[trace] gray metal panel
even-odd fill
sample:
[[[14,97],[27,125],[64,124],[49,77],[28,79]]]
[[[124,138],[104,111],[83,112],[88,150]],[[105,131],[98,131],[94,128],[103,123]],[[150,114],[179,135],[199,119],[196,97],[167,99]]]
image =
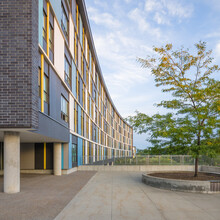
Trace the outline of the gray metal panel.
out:
[[[68,127],[66,127],[57,121],[54,120],[48,116],[40,112],[39,113],[39,126],[38,130],[32,132],[36,133],[52,138],[57,139],[55,140],[59,140],[62,142],[69,142],[69,131]]]

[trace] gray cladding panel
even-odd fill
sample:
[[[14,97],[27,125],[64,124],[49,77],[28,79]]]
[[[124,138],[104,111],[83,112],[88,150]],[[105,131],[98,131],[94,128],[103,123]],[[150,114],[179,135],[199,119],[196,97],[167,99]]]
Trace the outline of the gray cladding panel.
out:
[[[53,138],[60,141],[61,142],[69,142],[69,129],[66,127],[62,125],[58,122],[57,122],[46,115],[40,112],[39,113],[39,126],[38,130],[34,131],[34,133],[36,133],[49,137]]]

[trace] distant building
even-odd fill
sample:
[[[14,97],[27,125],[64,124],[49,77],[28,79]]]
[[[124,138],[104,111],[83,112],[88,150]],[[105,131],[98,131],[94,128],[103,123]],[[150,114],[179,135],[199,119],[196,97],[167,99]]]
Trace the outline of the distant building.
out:
[[[1,4],[0,11],[1,18],[0,25],[1,32],[0,57],[0,169],[4,169],[4,192],[18,192],[20,188],[20,169],[28,171],[39,170],[47,172],[53,171],[55,175],[72,172],[74,167],[108,158],[128,156],[133,156],[133,130],[122,118],[113,103],[104,81],[95,49],[84,0],[6,0]]]
[[[133,157],[136,157],[136,147],[134,146],[133,145],[132,152]]]

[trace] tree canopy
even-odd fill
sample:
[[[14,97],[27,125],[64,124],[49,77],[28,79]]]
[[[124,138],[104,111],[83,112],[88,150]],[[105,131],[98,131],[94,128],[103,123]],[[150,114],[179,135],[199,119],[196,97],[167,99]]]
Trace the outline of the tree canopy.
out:
[[[198,168],[198,157],[202,154],[208,154],[213,156],[220,147],[220,120],[219,116],[220,108],[220,82],[210,76],[214,73],[218,73],[220,69],[218,65],[212,64],[213,58],[211,57],[212,51],[207,49],[205,42],[200,42],[194,45],[196,50],[195,55],[190,53],[188,49],[182,48],[178,50],[174,50],[172,44],[168,44],[163,47],[154,47],[153,49],[158,57],[149,57],[145,59],[139,59],[139,61],[144,68],[150,68],[157,87],[162,87],[162,92],[170,92],[172,96],[172,100],[163,100],[158,105],[171,110],[171,113],[164,115],[155,114],[151,117],[137,111],[134,117],[128,117],[128,121],[132,124],[135,130],[139,133],[144,133],[149,132],[150,136],[149,140],[155,149],[160,149],[164,148],[170,152],[189,153],[196,158],[196,165]]]

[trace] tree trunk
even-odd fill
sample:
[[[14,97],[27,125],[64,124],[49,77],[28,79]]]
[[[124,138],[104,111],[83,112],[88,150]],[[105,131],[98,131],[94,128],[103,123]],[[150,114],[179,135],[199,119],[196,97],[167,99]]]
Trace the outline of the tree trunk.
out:
[[[198,165],[199,151],[196,153],[198,153],[195,159],[195,170],[194,177],[197,177],[198,175]],[[200,141],[200,136],[201,132],[200,130],[198,134],[197,145],[199,146],[201,144]]]
[[[198,157],[196,157],[195,160],[195,170],[194,177],[197,177],[198,175]]]

